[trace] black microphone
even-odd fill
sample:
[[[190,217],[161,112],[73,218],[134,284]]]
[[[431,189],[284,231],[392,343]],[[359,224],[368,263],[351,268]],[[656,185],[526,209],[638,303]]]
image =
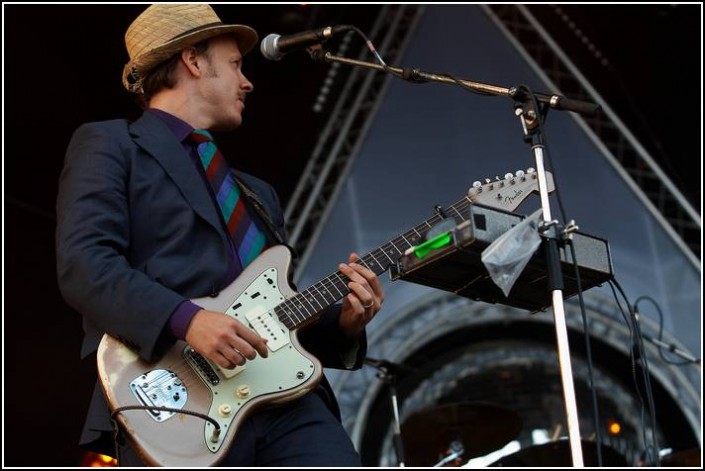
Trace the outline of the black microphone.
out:
[[[321,43],[335,35],[351,30],[353,27],[349,25],[341,25],[337,26],[329,26],[322,28],[283,36],[276,34],[270,34],[261,41],[260,50],[265,58],[271,60],[279,60],[287,53],[292,51],[306,48],[313,45]]]

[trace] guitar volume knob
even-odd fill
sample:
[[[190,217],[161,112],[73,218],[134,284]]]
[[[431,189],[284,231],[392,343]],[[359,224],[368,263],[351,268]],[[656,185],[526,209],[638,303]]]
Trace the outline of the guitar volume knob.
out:
[[[231,405],[227,404],[223,404],[218,408],[218,412],[221,416],[226,417],[230,415],[232,411]]]
[[[249,396],[250,394],[250,389],[248,385],[242,385],[237,388],[235,392],[238,398],[243,399]]]

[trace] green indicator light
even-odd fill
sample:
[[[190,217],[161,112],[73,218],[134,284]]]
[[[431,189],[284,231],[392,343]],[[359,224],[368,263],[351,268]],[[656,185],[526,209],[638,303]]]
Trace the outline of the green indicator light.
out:
[[[413,248],[414,252],[418,259],[422,259],[433,249],[437,249],[443,247],[447,245],[451,242],[451,235],[449,231],[444,233],[440,234],[425,242]]]

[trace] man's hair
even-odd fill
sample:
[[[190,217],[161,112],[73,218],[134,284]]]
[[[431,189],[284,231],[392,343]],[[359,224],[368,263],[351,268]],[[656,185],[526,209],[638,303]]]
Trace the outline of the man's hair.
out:
[[[181,53],[177,53],[169,59],[157,66],[144,78],[142,86],[143,94],[138,94],[138,99],[142,108],[147,108],[150,101],[155,94],[164,88],[170,89],[174,87],[176,83],[174,72],[181,57]],[[210,62],[209,45],[210,47],[210,38],[191,46],[195,48],[196,54],[204,56]]]

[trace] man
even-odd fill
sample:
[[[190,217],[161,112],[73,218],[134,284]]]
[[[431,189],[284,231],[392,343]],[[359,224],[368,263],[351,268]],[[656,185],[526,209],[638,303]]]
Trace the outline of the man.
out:
[[[67,302],[82,314],[86,333],[81,354],[85,356],[95,352],[105,332],[120,340],[145,361],[156,361],[180,339],[225,372],[254,360],[265,366],[272,351],[260,334],[232,316],[205,308],[192,300],[214,295],[228,287],[261,252],[283,241],[283,216],[275,192],[267,183],[241,172],[230,171],[207,130],[232,130],[240,125],[247,95],[254,89],[242,72],[243,56],[257,44],[257,34],[245,25],[224,25],[209,5],[158,4],[150,6],[129,26],[125,39],[130,59],[123,72],[123,83],[129,91],[139,94],[147,109],[141,118],[132,123],[122,120],[85,124],[76,131],[68,148],[57,201],[57,254],[59,286]],[[231,466],[360,466],[359,458],[341,424],[336,402],[325,378],[313,392],[279,406],[260,409],[238,427],[236,438],[220,464]],[[351,255],[348,264],[338,265],[349,290],[342,303],[322,311],[317,322],[300,334],[301,344],[327,367],[351,369],[360,367],[366,351],[365,326],[380,309],[384,296],[379,279]],[[105,452],[111,441],[110,414],[100,387],[96,387],[82,436],[82,445]],[[119,459],[122,465],[142,465],[132,446],[121,446]]]

